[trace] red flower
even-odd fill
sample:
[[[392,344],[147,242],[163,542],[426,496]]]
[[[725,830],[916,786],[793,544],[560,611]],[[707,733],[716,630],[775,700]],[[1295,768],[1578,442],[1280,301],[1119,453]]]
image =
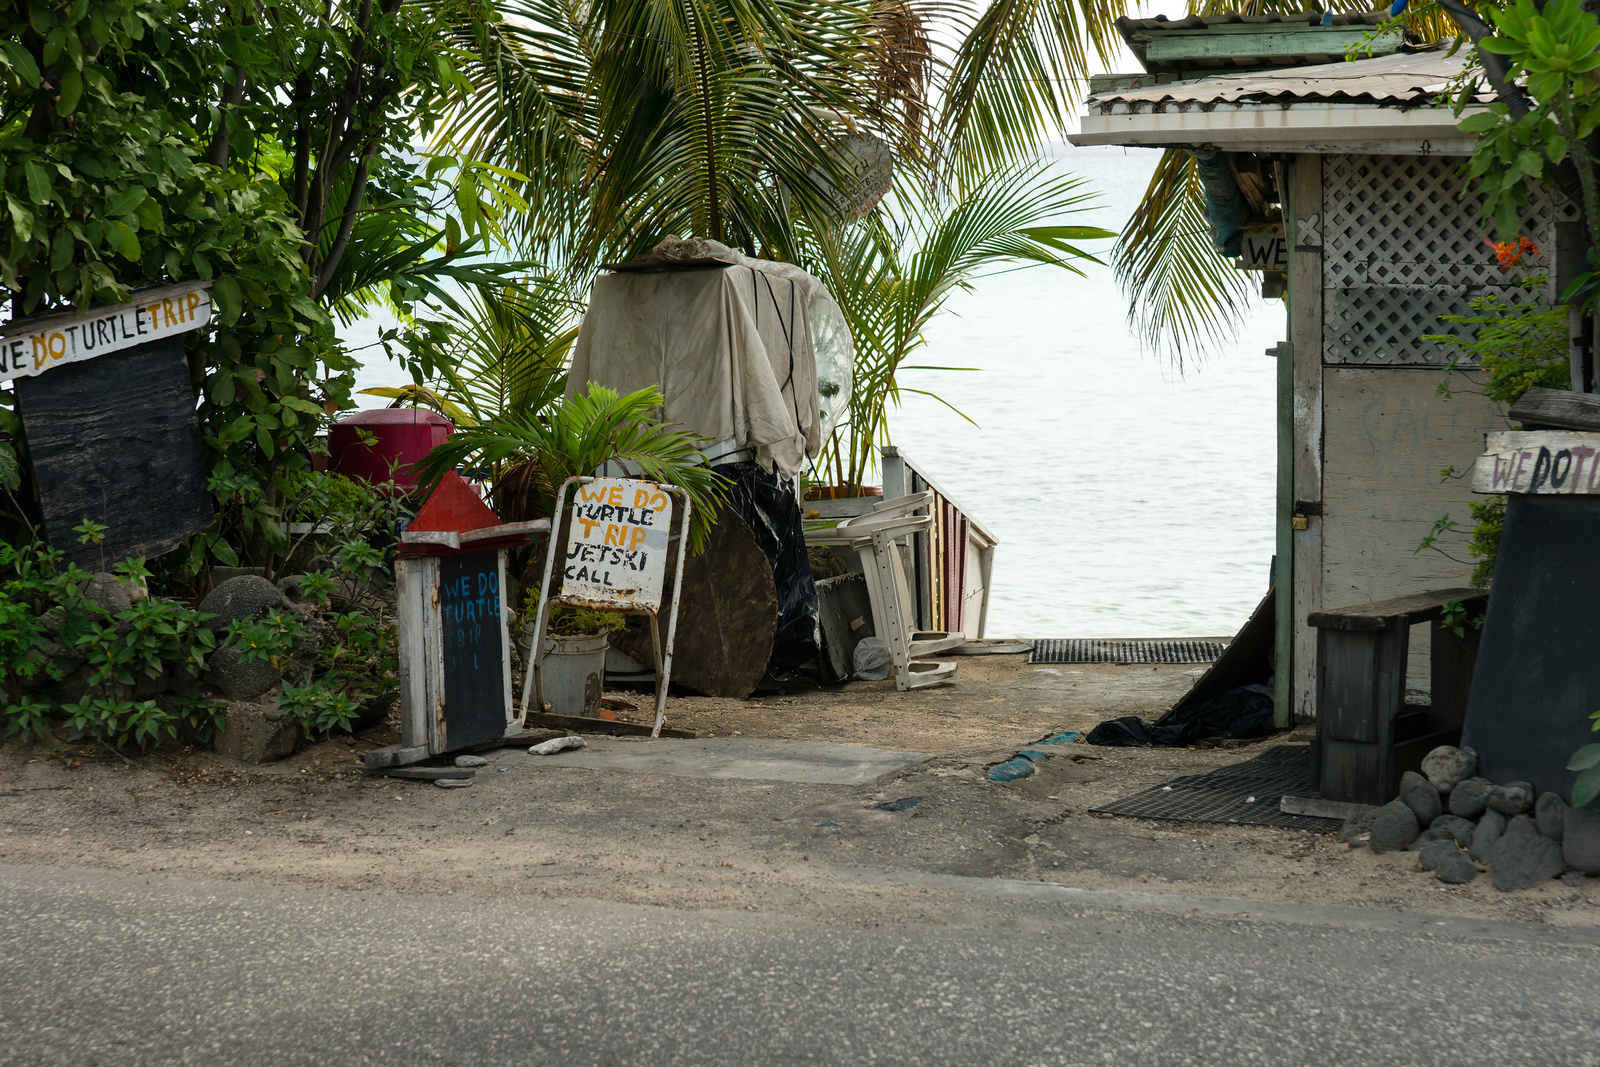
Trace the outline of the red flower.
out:
[[[1499,270],[1508,271],[1520,265],[1526,256],[1538,256],[1539,247],[1523,235],[1513,241],[1496,243],[1486,238],[1484,243],[1492,248],[1496,254]]]

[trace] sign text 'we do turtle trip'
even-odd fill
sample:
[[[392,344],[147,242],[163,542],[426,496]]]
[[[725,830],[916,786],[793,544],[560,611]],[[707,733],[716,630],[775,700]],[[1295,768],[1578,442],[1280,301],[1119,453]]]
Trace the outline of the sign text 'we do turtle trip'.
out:
[[[561,599],[564,603],[625,610],[657,610],[661,603],[673,502],[657,483],[631,479],[602,478],[578,487],[571,511],[571,526],[564,565]]]

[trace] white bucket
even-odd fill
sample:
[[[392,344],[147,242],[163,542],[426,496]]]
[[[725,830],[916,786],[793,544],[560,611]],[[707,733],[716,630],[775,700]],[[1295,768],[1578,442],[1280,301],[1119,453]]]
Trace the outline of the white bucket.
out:
[[[605,662],[609,643],[606,635],[562,636],[547,634],[543,637],[544,654],[540,661],[545,701],[550,704],[552,713],[595,718],[599,710],[604,687]],[[532,637],[532,625],[523,626],[522,646],[525,656]]]

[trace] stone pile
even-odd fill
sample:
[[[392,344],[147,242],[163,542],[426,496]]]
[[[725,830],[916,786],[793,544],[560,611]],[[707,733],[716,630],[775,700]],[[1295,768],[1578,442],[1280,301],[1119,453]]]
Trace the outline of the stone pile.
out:
[[[1441,882],[1464,885],[1487,868],[1497,890],[1508,893],[1557,878],[1575,887],[1600,874],[1600,811],[1570,808],[1557,794],[1548,792],[1536,797],[1530,784],[1522,782],[1496,784],[1476,775],[1476,755],[1469,749],[1441,745],[1424,758],[1421,774],[1408,771],[1403,775],[1399,798],[1346,820],[1339,836],[1353,847],[1369,847],[1374,853],[1416,851],[1421,869],[1432,871]]]

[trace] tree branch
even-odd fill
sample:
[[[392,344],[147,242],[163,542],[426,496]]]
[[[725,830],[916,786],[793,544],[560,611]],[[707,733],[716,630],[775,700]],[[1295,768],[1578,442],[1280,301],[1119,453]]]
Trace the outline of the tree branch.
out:
[[[370,144],[357,166],[337,233],[328,254],[318,269],[311,294],[313,299],[320,298],[330,282],[344,254],[358,216],[368,178],[369,165],[372,158]]]

